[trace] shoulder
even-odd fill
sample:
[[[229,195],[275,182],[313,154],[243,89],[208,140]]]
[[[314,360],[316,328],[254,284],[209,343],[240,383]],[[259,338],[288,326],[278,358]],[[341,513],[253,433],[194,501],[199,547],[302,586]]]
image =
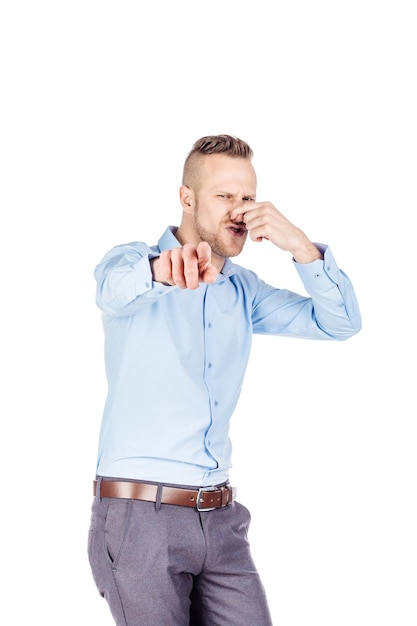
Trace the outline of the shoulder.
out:
[[[129,255],[136,256],[144,256],[148,254],[157,250],[157,245],[150,246],[144,242],[134,241],[132,242],[119,244],[113,247],[106,253],[102,259],[103,262],[111,258]]]

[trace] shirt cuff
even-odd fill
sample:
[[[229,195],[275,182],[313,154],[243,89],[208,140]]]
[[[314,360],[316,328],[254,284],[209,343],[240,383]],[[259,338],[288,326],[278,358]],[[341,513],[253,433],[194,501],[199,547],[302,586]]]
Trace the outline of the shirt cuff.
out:
[[[153,288],[153,278],[150,263],[151,258],[158,256],[151,253],[141,258],[136,264],[135,271],[135,295],[138,296],[144,294],[149,291]]]
[[[135,283],[136,293],[137,296],[141,295],[154,297],[156,295],[160,296],[173,289],[173,286],[164,284],[158,281],[154,281],[151,268],[150,261],[160,255],[158,254],[150,253],[138,262],[136,269],[136,279]]]
[[[338,285],[340,281],[340,275],[338,266],[328,245],[314,242],[317,247],[323,255],[324,259],[319,259],[312,262],[303,264],[293,261],[297,271],[304,285],[308,292],[320,290],[321,291],[328,289],[331,285]]]

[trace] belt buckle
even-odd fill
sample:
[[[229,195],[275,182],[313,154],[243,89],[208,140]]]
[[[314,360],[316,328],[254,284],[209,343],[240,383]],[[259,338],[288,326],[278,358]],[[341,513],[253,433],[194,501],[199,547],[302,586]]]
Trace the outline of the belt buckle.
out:
[[[196,500],[196,505],[197,511],[202,512],[211,511],[217,508],[218,507],[205,508],[201,508],[201,497],[202,499],[204,493],[206,492],[210,492],[217,491],[216,487],[210,486],[212,487],[202,487],[198,489],[198,492]]]

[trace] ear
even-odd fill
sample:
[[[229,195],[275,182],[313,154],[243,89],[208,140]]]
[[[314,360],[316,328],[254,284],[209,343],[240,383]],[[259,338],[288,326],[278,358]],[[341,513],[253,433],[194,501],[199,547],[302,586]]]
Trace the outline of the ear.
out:
[[[195,204],[195,195],[193,190],[189,187],[185,186],[181,186],[179,191],[181,204],[185,213],[193,213],[194,208]]]

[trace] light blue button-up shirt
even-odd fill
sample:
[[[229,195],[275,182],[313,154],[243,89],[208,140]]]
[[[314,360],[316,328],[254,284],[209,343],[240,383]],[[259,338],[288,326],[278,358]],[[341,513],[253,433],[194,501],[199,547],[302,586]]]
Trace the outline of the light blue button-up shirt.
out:
[[[180,289],[153,281],[149,260],[164,250],[180,246],[174,234],[176,229],[170,226],[155,247],[138,242],[117,246],[108,252],[96,269],[97,303],[102,312],[105,340],[105,361],[108,389],[100,433],[97,473],[102,476],[201,486],[219,484],[228,479],[231,462],[231,445],[229,437],[229,422],[238,400],[249,356],[253,333],[277,335],[323,340],[345,340],[360,330],[361,318],[353,288],[349,279],[338,267],[329,248],[320,246],[325,259],[306,264],[294,263],[309,297],[269,286],[253,272],[227,260],[214,284],[201,284],[197,290]]]

